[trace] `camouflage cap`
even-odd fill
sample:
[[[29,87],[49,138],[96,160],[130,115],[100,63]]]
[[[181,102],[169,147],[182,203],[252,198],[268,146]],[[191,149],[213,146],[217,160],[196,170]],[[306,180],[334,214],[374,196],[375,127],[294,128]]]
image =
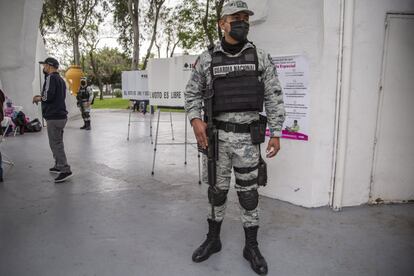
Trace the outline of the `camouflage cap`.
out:
[[[249,9],[247,4],[245,1],[237,0],[229,0],[223,7],[221,17],[228,15],[231,15],[240,12],[245,12],[250,16],[254,15],[254,12],[250,10]]]

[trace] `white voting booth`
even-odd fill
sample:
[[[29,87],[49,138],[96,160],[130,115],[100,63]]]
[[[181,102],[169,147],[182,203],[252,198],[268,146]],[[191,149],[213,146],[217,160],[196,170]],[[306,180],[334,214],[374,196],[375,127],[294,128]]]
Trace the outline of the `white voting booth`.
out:
[[[122,96],[124,99],[137,100],[149,100],[148,79],[148,75],[146,70],[139,71],[122,71]]]
[[[197,56],[190,55],[160,59],[150,59],[148,67],[148,75],[149,73],[148,83],[150,94],[150,104],[160,106],[175,108],[184,108],[184,91],[189,79]]]
[[[187,116],[185,116],[185,138],[184,143],[158,143],[158,136],[160,121],[161,108],[178,109],[184,109],[184,91],[190,77],[192,69],[196,60],[197,56],[191,55],[170,58],[156,59],[150,59],[148,66],[148,86],[150,94],[150,105],[158,106],[158,112],[153,161],[152,176],[154,173],[157,145],[184,145],[185,155],[185,165],[187,162],[187,147],[189,144],[187,138],[188,123]],[[172,127],[172,123],[171,112],[170,115],[171,129]],[[199,178],[200,176],[200,161],[199,164]],[[198,153],[198,157],[200,160],[200,156]],[[198,183],[201,183],[200,178]]]
[[[135,71],[122,71],[122,97],[125,99],[143,101],[149,101],[148,79],[148,75],[146,70],[139,70]],[[129,114],[128,125],[128,129],[127,140],[129,140],[130,134],[131,123],[136,122],[146,122],[137,120],[135,121],[131,120],[132,113],[133,109],[131,109]],[[150,130],[151,144],[152,142],[152,121],[150,118]]]

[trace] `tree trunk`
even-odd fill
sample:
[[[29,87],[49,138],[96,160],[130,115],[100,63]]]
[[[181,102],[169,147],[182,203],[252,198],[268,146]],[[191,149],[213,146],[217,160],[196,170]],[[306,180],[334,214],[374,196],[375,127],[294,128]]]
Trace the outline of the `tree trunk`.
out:
[[[158,58],[161,58],[161,47],[157,42],[157,41],[156,39],[154,43],[157,49]]]
[[[85,13],[83,14],[83,18],[79,18],[78,10],[79,8],[78,4],[79,4],[78,0],[71,0],[67,2],[69,2],[70,8],[70,35],[72,36],[73,46],[73,55],[74,61],[73,59],[75,65],[80,65],[80,57],[79,42],[79,38],[89,18],[98,2],[98,0],[87,0],[87,4]]]
[[[128,10],[130,17],[132,21],[133,41],[133,54],[132,59],[131,70],[138,70],[139,68],[139,57],[140,53],[139,36],[139,0],[128,0]]]
[[[170,57],[173,57],[176,47],[180,41],[179,39],[176,43],[175,42],[171,51]]]
[[[74,64],[76,65],[80,65],[80,58],[79,41],[79,34],[75,34],[73,37],[73,46],[74,60]]]
[[[206,7],[205,17],[203,18],[202,23],[203,27],[208,39],[209,43],[209,45],[214,45],[214,41],[212,36],[208,29],[208,22],[209,8],[210,0],[207,0]]]
[[[171,42],[171,38],[169,37],[168,37],[166,49],[166,57],[169,57],[169,50]]]
[[[143,69],[144,70],[146,69],[149,57],[150,57],[152,48],[156,38],[157,27],[158,23],[159,14],[162,6],[165,1],[166,0],[155,0],[154,3],[156,11],[154,22],[153,30],[151,40],[144,60]]]

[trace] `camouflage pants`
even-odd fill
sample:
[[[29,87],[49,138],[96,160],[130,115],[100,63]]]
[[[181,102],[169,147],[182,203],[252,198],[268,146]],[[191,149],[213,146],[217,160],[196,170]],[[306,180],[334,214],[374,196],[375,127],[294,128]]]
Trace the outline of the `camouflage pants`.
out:
[[[88,121],[90,121],[90,103],[88,102],[82,102],[80,105],[80,109],[82,117],[85,122]]]
[[[259,161],[259,149],[258,145],[252,145],[250,138],[243,141],[220,141],[217,165],[217,187],[221,190],[228,191],[230,187],[231,173],[233,167],[240,168],[251,168],[257,166]],[[241,215],[241,220],[244,227],[249,227],[258,225],[259,221],[258,208],[248,211],[239,204]],[[258,170],[256,169],[247,173],[239,173],[235,172],[235,176],[236,180],[249,181],[257,178]],[[224,218],[226,208],[227,200],[223,205],[215,207],[215,221],[222,221]],[[257,190],[258,186],[256,181],[254,184],[244,185],[235,184],[235,188],[237,192]],[[207,157],[203,155],[203,182],[207,184]],[[211,207],[210,205],[208,218],[212,220],[211,213]]]

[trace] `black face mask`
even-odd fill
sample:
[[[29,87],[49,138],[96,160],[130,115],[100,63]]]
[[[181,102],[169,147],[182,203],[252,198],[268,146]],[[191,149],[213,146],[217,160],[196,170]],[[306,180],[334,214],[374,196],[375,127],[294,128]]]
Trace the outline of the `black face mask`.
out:
[[[229,34],[232,38],[239,42],[244,42],[247,40],[247,36],[249,31],[249,23],[248,23],[244,21],[234,21],[230,23],[231,25],[231,30]]]

